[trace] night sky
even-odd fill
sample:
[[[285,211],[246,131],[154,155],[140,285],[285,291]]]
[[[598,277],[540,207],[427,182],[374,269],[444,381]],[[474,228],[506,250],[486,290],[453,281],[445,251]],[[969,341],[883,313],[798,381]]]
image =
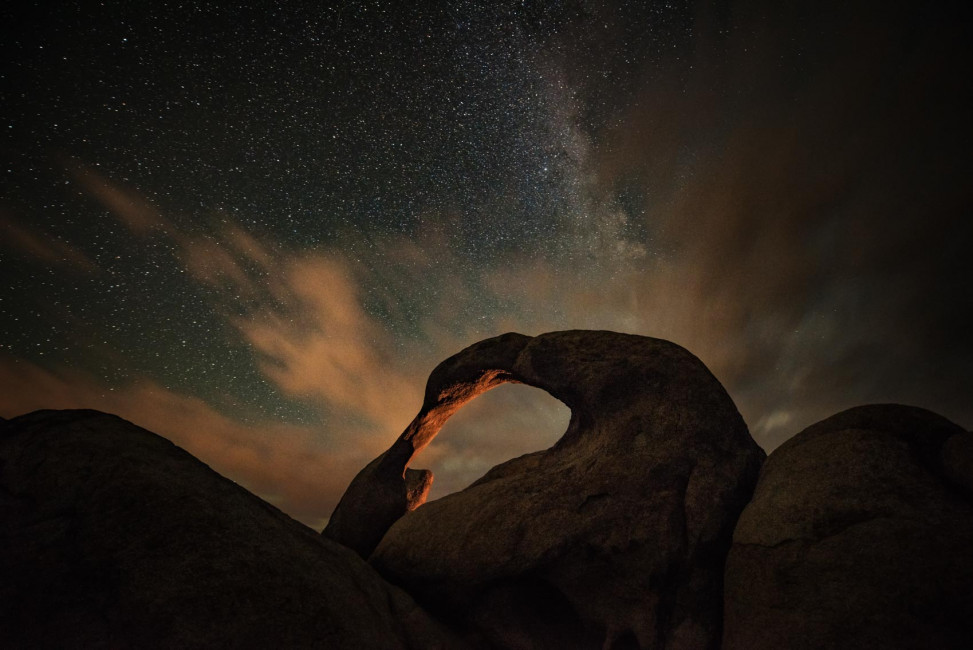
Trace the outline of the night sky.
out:
[[[477,340],[510,331],[532,334],[571,328],[608,329],[670,339],[698,355],[728,389],[758,442],[768,451],[810,423],[856,404],[894,401],[930,408],[968,428],[973,426],[973,164],[970,11],[945,3],[474,2],[350,2],[248,3],[230,8],[207,2],[8,3],[0,12],[0,174],[0,415],[8,418],[39,408],[87,407],[110,411],[168,437],[223,473],[311,525],[320,527],[355,472],[389,445],[417,412],[426,376],[436,363]],[[455,417],[414,465],[435,471],[434,497],[462,488],[499,461],[552,444],[567,426],[567,408],[537,389],[507,385],[479,398]]]

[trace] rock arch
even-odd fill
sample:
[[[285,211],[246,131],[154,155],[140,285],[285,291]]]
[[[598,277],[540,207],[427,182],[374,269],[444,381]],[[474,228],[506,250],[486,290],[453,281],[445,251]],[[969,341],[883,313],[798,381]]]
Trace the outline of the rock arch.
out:
[[[532,338],[521,334],[509,333],[473,345],[440,363],[429,376],[420,411],[388,450],[369,464],[355,477],[330,518],[323,534],[353,549],[366,559],[392,524],[407,512],[424,503],[432,482],[432,473],[428,470],[413,470],[408,467],[414,457],[429,444],[452,414],[478,395],[506,382],[522,383],[543,389],[566,404],[574,412],[570,397],[562,397],[541,378],[537,378],[518,367],[518,359]]]
[[[476,630],[496,647],[591,647],[593,635],[609,649],[617,639],[635,639],[640,647],[716,647],[720,634],[723,564],[736,519],[749,498],[764,457],[727,393],[702,362],[682,347],[663,340],[603,331],[573,330],[530,337],[512,333],[479,342],[440,363],[429,376],[421,410],[390,448],[358,473],[335,510],[323,534],[356,550],[392,582],[403,586],[427,607]],[[502,463],[468,488],[424,505],[432,473],[408,468],[415,454],[430,442],[451,414],[477,395],[507,381],[542,388],[570,408],[568,429],[553,447]],[[557,604],[557,612],[531,612],[530,607],[539,600]],[[537,621],[556,621],[539,630]]]

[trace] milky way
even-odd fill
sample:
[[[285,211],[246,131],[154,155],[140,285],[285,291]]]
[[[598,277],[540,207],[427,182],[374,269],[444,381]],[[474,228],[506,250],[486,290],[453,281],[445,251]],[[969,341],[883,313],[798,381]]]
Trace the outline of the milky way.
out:
[[[146,11],[121,2],[92,9],[76,3],[3,17],[0,328],[1,416],[10,417],[37,408],[89,407],[110,410],[171,438],[216,468],[316,526],[357,469],[398,435],[418,406],[424,379],[435,363],[476,340],[514,329],[529,334],[573,327],[611,329],[671,339],[696,353],[728,388],[759,443],[770,449],[814,420],[863,402],[900,401],[931,408],[970,427],[973,347],[970,289],[970,100],[968,15],[951,5],[765,4],[458,2],[409,9],[394,3],[346,3],[322,8],[315,3],[252,3],[242,11],[201,3],[162,3]],[[497,461],[551,444],[567,423],[564,407],[530,390],[505,387],[472,403],[426,453],[440,494],[468,483]]]

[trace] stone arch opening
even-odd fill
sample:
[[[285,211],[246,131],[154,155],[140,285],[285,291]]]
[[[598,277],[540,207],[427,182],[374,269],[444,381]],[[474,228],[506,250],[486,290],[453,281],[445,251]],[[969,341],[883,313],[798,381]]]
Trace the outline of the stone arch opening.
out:
[[[508,382],[501,384],[478,395],[455,411],[443,425],[436,437],[412,459],[410,466],[431,470],[435,478],[425,501],[433,501],[466,488],[494,466],[525,454],[550,448],[562,437],[567,429],[571,413],[566,405],[543,389],[524,384]]]
[[[725,426],[719,416],[729,414],[751,444],[744,424],[722,387],[697,358],[682,348],[658,339],[612,332],[573,330],[531,337],[513,332],[476,343],[440,363],[429,375],[420,411],[391,446],[356,475],[332,514],[324,534],[354,550],[367,559],[391,527],[407,513],[425,503],[432,484],[432,471],[410,467],[415,456],[431,443],[450,416],[475,397],[509,381],[539,388],[563,403],[572,413],[565,431],[549,454],[562,455],[585,446],[587,438],[613,432],[610,445],[623,445],[629,454],[636,441],[643,449],[656,440],[666,449],[672,448],[680,436],[692,445],[699,432]],[[709,395],[709,407],[692,409],[693,418],[674,418],[670,412],[687,407],[689,395]],[[668,422],[667,426],[644,426],[647,413]]]
[[[362,557],[368,557],[389,528],[406,513],[425,503],[432,484],[433,473],[427,469],[411,469],[413,458],[429,445],[452,414],[475,397],[507,382],[527,384],[545,391],[572,410],[572,417],[561,439],[568,438],[580,428],[574,410],[583,400],[582,395],[572,389],[572,378],[562,376],[561,368],[546,361],[534,368],[533,353],[548,357],[549,341],[514,333],[508,333],[473,345],[440,363],[429,376],[420,410],[391,447],[361,470],[351,483],[332,514],[323,534],[353,549]],[[532,341],[539,344],[530,349]]]
[[[513,333],[476,343],[439,364],[430,375],[419,412],[389,449],[363,469],[350,485],[323,533],[355,550],[390,581],[407,589],[428,606],[440,606],[466,630],[483,629],[484,639],[547,646],[553,629],[571,645],[588,645],[571,625],[582,619],[587,630],[604,631],[604,647],[620,648],[688,638],[705,648],[719,645],[724,565],[718,549],[726,547],[756,481],[764,454],[754,442],[729,395],[699,359],[673,343],[647,337],[602,331],[573,330],[528,337]],[[430,473],[410,467],[414,456],[430,443],[451,414],[478,395],[505,382],[519,382],[543,389],[572,409],[566,432],[552,448],[511,462],[476,487],[423,506]],[[562,604],[546,611],[529,609],[537,600]]]

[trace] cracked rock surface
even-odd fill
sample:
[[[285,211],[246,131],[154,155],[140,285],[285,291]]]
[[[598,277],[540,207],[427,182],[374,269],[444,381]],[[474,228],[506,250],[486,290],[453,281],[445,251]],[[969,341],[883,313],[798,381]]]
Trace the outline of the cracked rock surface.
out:
[[[724,649],[730,650],[846,648],[972,648],[973,640],[973,435],[938,415],[919,408],[896,405],[872,405],[850,409],[809,427],[776,449],[765,462],[752,500],[739,519],[727,564]]]
[[[359,541],[381,537],[369,561],[392,582],[406,588],[420,603],[496,648],[713,648],[719,646],[723,566],[735,520],[750,496],[763,455],[723,387],[697,358],[677,345],[659,339],[597,331],[565,331],[530,337],[512,333],[477,343],[440,364],[430,376],[422,409],[393,447],[356,477],[334,515],[331,536]],[[425,493],[412,487],[429,478],[407,468],[412,456],[433,437],[451,412],[480,392],[507,380],[546,389],[572,409],[568,431],[551,449],[522,456],[495,467],[469,488],[419,507]],[[353,526],[365,526],[382,523],[364,534]]]

